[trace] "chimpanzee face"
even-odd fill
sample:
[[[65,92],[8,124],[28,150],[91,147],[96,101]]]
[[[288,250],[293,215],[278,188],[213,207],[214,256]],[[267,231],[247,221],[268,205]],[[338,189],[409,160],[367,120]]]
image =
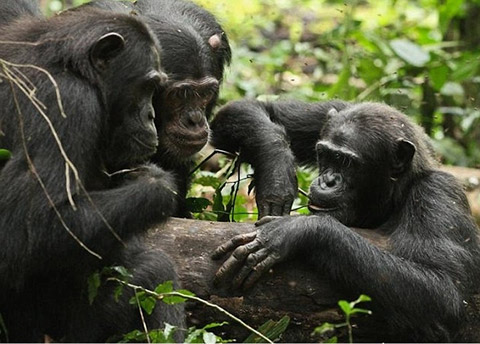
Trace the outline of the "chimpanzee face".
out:
[[[361,162],[361,157],[354,151],[348,148],[337,145],[327,140],[322,140],[317,143],[316,147],[319,170],[319,177],[313,181],[310,187],[309,201],[309,209],[314,213],[328,213],[343,223],[349,225],[355,221],[356,215],[353,205],[360,195],[357,195],[358,189],[356,186],[358,182],[356,172],[360,168]]]
[[[155,41],[139,43],[140,42],[126,41],[119,33],[109,33],[100,38],[94,47],[92,47],[90,59],[100,78],[103,97],[108,111],[107,126],[104,151],[106,168],[111,171],[132,166],[145,161],[156,152],[158,141],[157,132],[154,121],[155,115],[152,100],[154,92],[166,84],[167,77],[160,68],[159,49]],[[125,61],[135,61],[135,64],[125,68]]]
[[[217,98],[219,86],[219,81],[213,77],[209,76],[199,79],[187,79],[170,82],[164,91],[155,96],[154,102],[157,108],[161,108],[162,114],[156,120],[157,127],[159,131],[159,137],[161,149],[179,160],[189,159],[194,154],[204,147],[208,140],[209,132],[209,126],[207,120],[207,116],[211,109]]]
[[[330,118],[322,133],[322,139],[316,144],[319,172],[319,177],[310,185],[309,208],[313,213],[328,213],[347,226],[372,228],[381,224],[383,220],[389,216],[394,200],[395,187],[399,178],[403,178],[404,173],[408,170],[416,147],[409,141],[402,139],[395,139],[395,134],[388,133],[386,126],[374,125],[370,116],[362,116],[353,108],[339,113]],[[377,120],[382,123],[382,115],[379,113]],[[370,126],[364,127],[364,121],[370,122]]]

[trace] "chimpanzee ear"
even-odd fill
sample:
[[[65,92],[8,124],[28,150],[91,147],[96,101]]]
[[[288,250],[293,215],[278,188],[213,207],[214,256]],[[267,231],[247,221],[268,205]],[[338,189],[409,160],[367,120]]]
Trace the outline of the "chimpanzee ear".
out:
[[[117,55],[124,49],[125,45],[125,41],[122,35],[114,32],[111,32],[106,34],[99,38],[97,42],[92,46],[90,54],[90,58],[94,68],[100,71],[105,69],[109,60]]]
[[[337,115],[338,113],[338,111],[334,108],[332,107],[327,113],[327,118],[332,118],[332,117]]]
[[[410,165],[414,155],[416,151],[416,146],[412,142],[402,138],[401,138],[396,141],[396,148],[394,160],[392,168],[392,177],[396,178],[406,171]]]
[[[221,45],[222,41],[221,40],[221,34],[214,34],[208,39],[208,43],[210,46],[214,51],[218,49]]]

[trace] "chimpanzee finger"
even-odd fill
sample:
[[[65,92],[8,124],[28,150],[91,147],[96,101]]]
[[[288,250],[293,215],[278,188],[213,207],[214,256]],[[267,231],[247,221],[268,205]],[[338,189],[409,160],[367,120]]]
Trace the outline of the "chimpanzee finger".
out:
[[[279,218],[281,218],[281,216],[266,216],[261,219],[255,222],[255,226],[257,227],[263,225]]]
[[[232,283],[233,288],[238,289],[241,285],[245,278],[249,275],[252,270],[255,270],[255,267],[267,257],[269,252],[267,248],[262,248],[256,252],[249,254],[246,260],[245,264],[237,275],[234,279]]]
[[[273,254],[269,256],[264,260],[257,265],[253,271],[246,279],[243,285],[243,289],[248,289],[253,286],[254,283],[275,264],[278,260],[278,255]]]
[[[256,232],[249,232],[251,233],[237,235],[222,245],[216,248],[210,257],[214,260],[220,259],[222,257],[227,253],[233,250],[237,247],[241,245],[243,245],[252,241],[256,238]]]
[[[237,247],[233,252],[231,256],[225,261],[216,273],[214,280],[214,284],[217,285],[228,279],[232,278],[238,269],[243,265],[245,260],[249,254],[259,249],[261,246],[260,242],[254,241],[245,245]]]

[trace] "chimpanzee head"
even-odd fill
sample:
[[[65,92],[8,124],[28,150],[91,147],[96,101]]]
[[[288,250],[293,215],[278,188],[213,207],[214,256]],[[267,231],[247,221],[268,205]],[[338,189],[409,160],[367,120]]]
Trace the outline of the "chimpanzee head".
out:
[[[159,47],[158,42],[146,25],[132,16],[122,15],[122,19],[114,26],[105,25],[104,32],[89,33],[93,43],[88,50],[88,54],[92,72],[90,78],[94,79],[100,91],[100,100],[103,104],[108,115],[106,121],[104,159],[107,170],[113,171],[117,169],[128,167],[145,161],[155,153],[158,145],[157,131],[154,124],[155,116],[152,100],[155,90],[161,88],[166,82],[167,77],[160,68]],[[98,9],[86,9],[85,14],[98,12]],[[114,17],[110,12],[106,12],[109,17]],[[114,31],[107,29],[112,27]],[[101,27],[97,24],[95,28]]]
[[[160,41],[162,65],[169,78],[167,87],[160,92],[156,92],[154,99],[154,108],[162,114],[156,118],[156,125],[159,132],[159,155],[179,161],[187,161],[207,143],[209,134],[208,119],[217,100],[220,84],[222,80],[224,65],[230,61],[230,49],[227,39],[220,26],[201,9],[186,2],[179,1],[174,4],[167,0],[171,12],[164,13],[158,11],[148,12],[148,8],[141,7],[145,2],[138,2],[139,10],[145,17]]]
[[[403,191],[413,179],[435,163],[431,147],[427,146],[424,133],[403,114],[392,108],[382,104],[364,103],[351,106],[339,112],[331,110],[316,147],[319,170],[319,177],[311,184],[309,209],[314,213],[329,213],[347,226],[375,228],[387,220],[396,207],[400,206]]]

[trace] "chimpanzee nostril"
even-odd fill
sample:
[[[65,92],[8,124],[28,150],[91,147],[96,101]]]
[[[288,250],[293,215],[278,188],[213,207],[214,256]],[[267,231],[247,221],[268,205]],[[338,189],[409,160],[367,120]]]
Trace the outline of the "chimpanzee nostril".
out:
[[[149,111],[148,114],[148,119],[152,121],[153,120],[155,119],[155,113],[152,109],[152,111]]]
[[[320,185],[322,189],[333,188],[337,187],[342,182],[342,178],[340,174],[339,173],[335,173],[331,171],[327,171],[321,175],[320,181]]]
[[[326,178],[325,182],[328,188],[329,186],[330,188],[335,186],[336,184],[336,179],[331,177],[331,176]]]

